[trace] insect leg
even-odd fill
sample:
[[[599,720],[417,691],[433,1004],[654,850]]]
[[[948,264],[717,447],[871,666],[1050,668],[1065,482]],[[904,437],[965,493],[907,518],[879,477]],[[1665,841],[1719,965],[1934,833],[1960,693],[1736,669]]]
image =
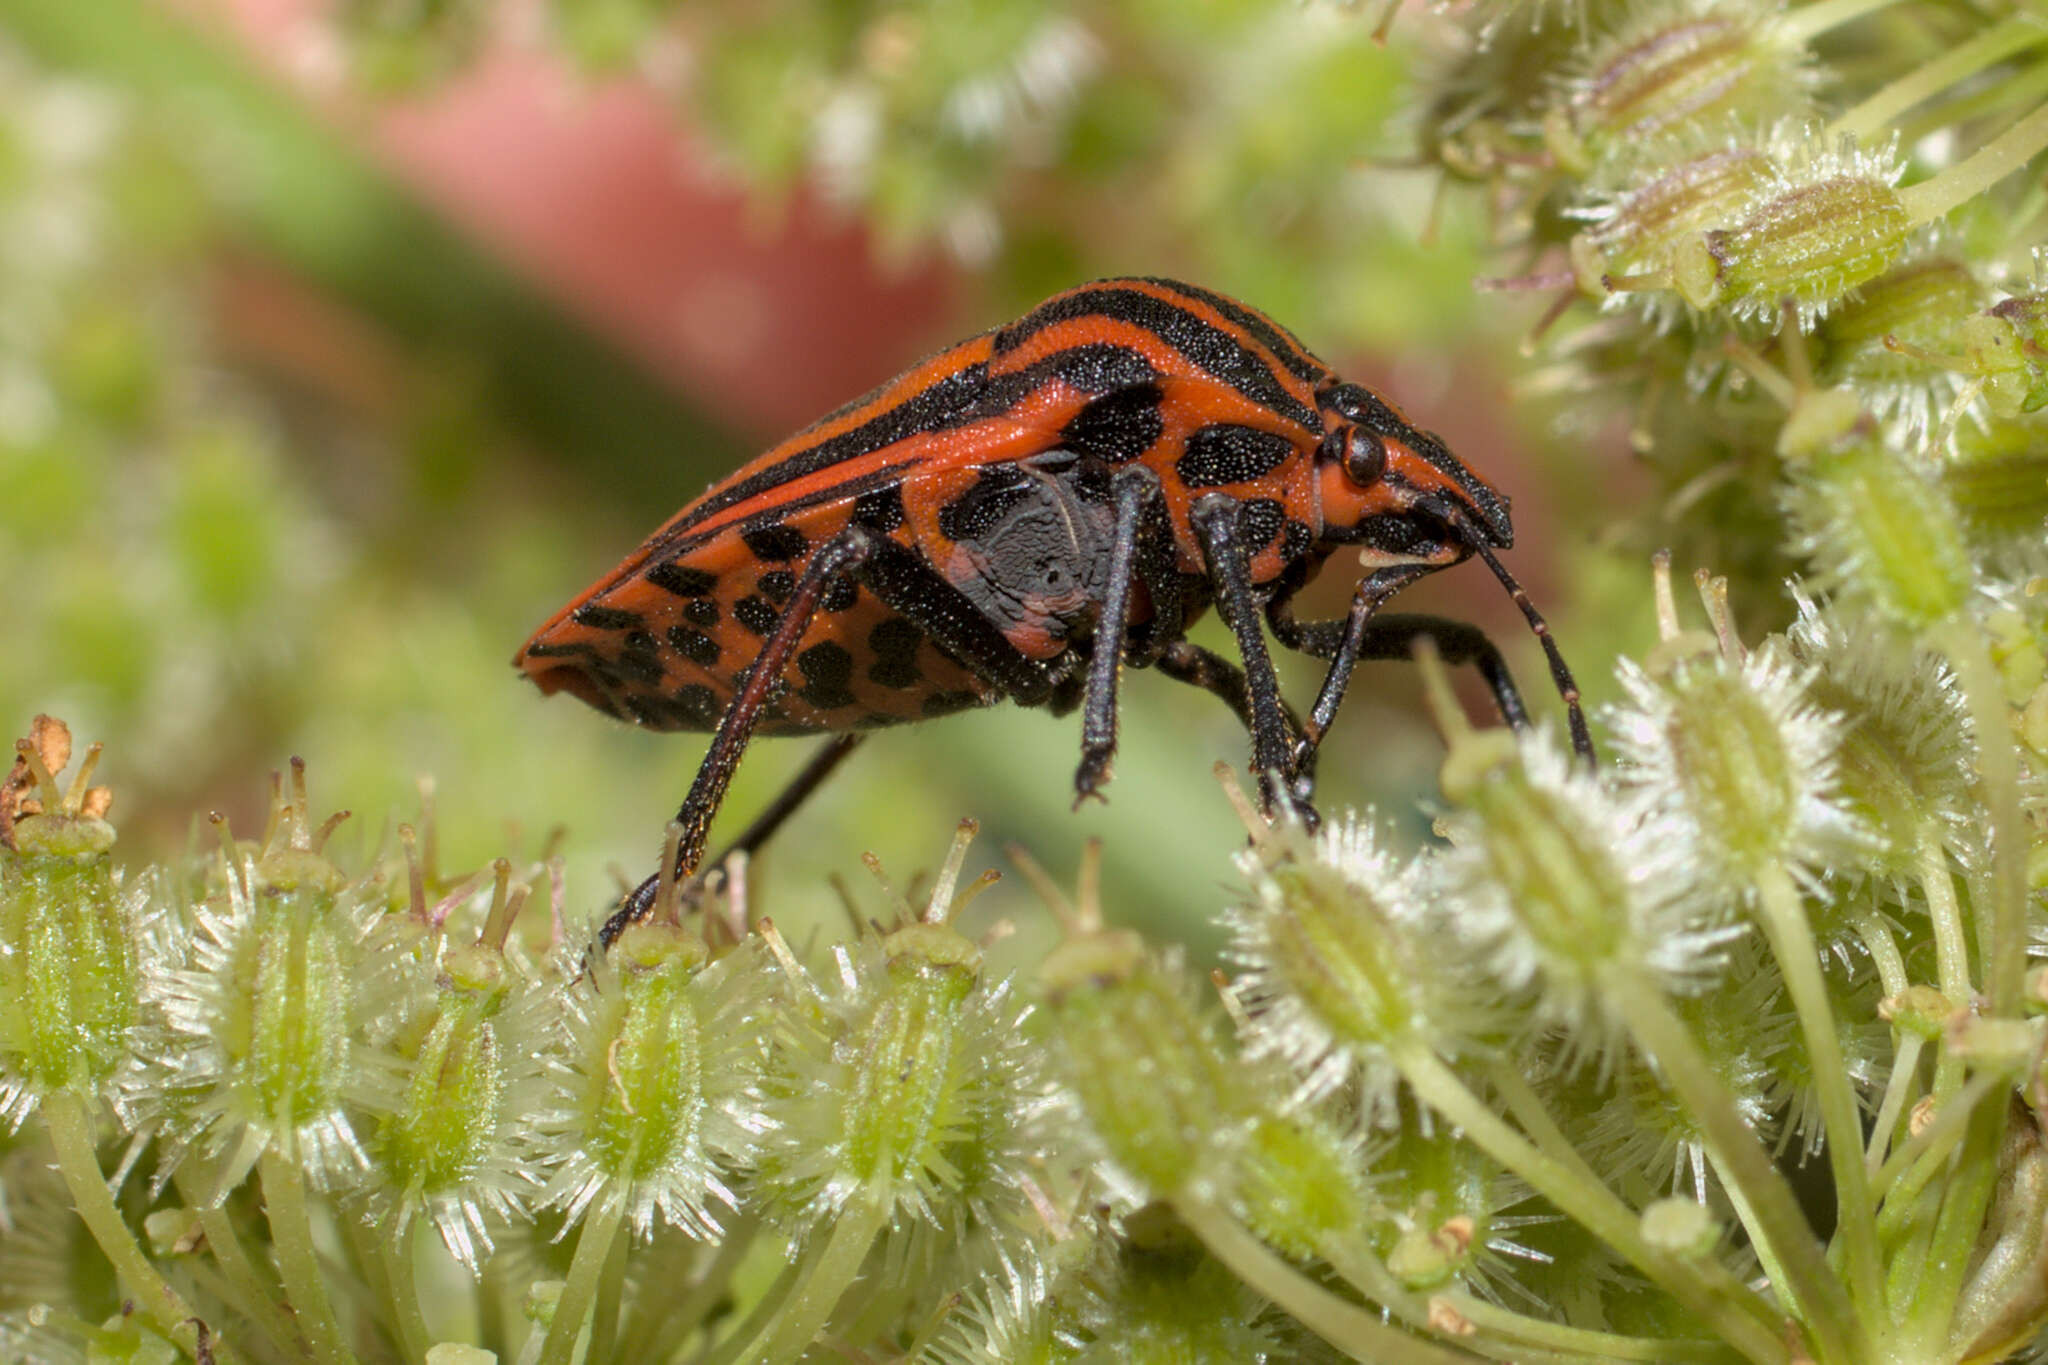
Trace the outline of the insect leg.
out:
[[[1226,659],[1201,646],[1185,640],[1170,642],[1160,653],[1154,666],[1168,677],[1209,692],[1228,706],[1249,734],[1252,724],[1252,711],[1243,671]],[[1301,725],[1291,706],[1286,706],[1290,732],[1299,734]],[[1312,771],[1315,755],[1312,750],[1306,757]]]
[[[724,712],[689,791],[675,819],[683,826],[674,873],[679,882],[695,872],[702,858],[709,829],[762,712],[779,684],[833,577],[860,570],[874,551],[875,537],[857,526],[834,537],[812,552],[778,622],[744,676],[744,682]],[[608,947],[626,927],[646,917],[652,909],[660,880],[659,872],[636,887],[600,930],[599,945]]]
[[[1099,796],[1117,745],[1119,675],[1129,634],[1129,616],[1134,585],[1144,566],[1148,588],[1165,577],[1177,582],[1170,560],[1157,535],[1146,535],[1147,512],[1165,510],[1157,477],[1141,464],[1125,468],[1113,477],[1111,488],[1116,518],[1109,566],[1086,684],[1082,732],[1082,756],[1075,775],[1076,808],[1090,796]]]
[[[1358,614],[1374,578],[1391,571],[1382,569],[1359,585],[1350,615],[1341,620],[1298,622],[1277,602],[1269,611],[1276,637],[1291,648],[1332,663],[1295,751],[1298,771],[1309,762],[1327,732],[1342,701],[1354,665],[1359,661],[1410,658],[1416,639],[1431,638],[1448,664],[1473,664],[1482,675],[1506,724],[1520,730],[1530,724],[1526,705],[1498,647],[1477,626],[1433,616],[1404,614],[1373,618],[1371,610]],[[1376,593],[1380,602],[1393,590]]]
[[[1207,494],[1191,509],[1190,520],[1200,539],[1220,614],[1235,636],[1244,662],[1244,678],[1249,705],[1253,768],[1258,776],[1262,802],[1269,811],[1283,803],[1312,826],[1317,821],[1313,809],[1277,779],[1292,771],[1289,724],[1272,661],[1262,633],[1259,605],[1251,583],[1247,551],[1242,538],[1240,503],[1225,494]]]

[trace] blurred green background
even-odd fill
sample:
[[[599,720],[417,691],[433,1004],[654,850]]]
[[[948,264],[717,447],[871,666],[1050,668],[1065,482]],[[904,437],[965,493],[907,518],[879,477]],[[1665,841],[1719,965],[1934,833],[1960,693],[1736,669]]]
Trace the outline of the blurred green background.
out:
[[[572,917],[594,914],[651,861],[703,741],[634,731],[561,697],[545,703],[508,665],[524,636],[696,492],[755,450],[939,345],[1009,318],[1051,291],[1106,272],[1177,274],[1261,306],[1354,376],[1384,387],[1514,497],[1520,540],[1512,558],[1599,698],[1612,649],[1644,641],[1639,548],[1610,545],[1601,528],[1639,485],[1610,421],[1576,420],[1568,400],[1517,402],[1506,379],[1544,298],[1481,290],[1483,203],[1437,197],[1436,172],[1415,169],[1410,81],[1447,61],[1451,34],[1405,18],[1389,47],[1371,41],[1373,15],[1339,6],[1142,0],[1106,6],[1015,0],[909,4],[722,3],[229,0],[0,0],[0,714],[17,734],[39,709],[104,742],[128,861],[180,850],[209,809],[260,823],[268,770],[303,755],[318,806],[349,806],[371,842],[418,812],[417,777],[436,778],[444,868],[533,853],[564,825]],[[1085,837],[1106,839],[1109,901],[1118,917],[1203,948],[1241,837],[1209,765],[1246,758],[1242,733],[1211,697],[1133,673],[1111,802],[1069,812],[1079,722],[1005,708],[878,734],[756,866],[759,902],[785,923],[838,913],[826,883],[872,849],[899,878],[935,864],[959,815],[983,821],[978,867],[1015,839],[1064,876]],[[1369,665],[1323,758],[1324,807],[1371,803],[1420,838],[1437,752],[1405,665]],[[1501,638],[1540,711],[1557,711],[1529,637],[1483,571],[1468,567],[1412,592],[1413,606],[1478,619]],[[735,830],[803,760],[808,743],[765,741],[743,765],[722,825]],[[1030,894],[1013,878],[975,912],[1039,923]],[[1313,600],[1334,615],[1350,592],[1339,557]],[[1306,698],[1320,674],[1283,662],[1290,694]]]

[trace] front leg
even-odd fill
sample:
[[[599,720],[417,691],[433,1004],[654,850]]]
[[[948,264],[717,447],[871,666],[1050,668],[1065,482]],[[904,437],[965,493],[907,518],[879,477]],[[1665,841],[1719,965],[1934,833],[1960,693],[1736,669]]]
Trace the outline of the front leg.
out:
[[[1129,614],[1135,583],[1142,578],[1153,604],[1153,634],[1178,629],[1178,577],[1164,499],[1156,475],[1142,465],[1132,465],[1112,476],[1111,491],[1115,516],[1109,567],[1095,633],[1086,683],[1082,733],[1082,756],[1075,775],[1076,808],[1092,795],[1103,800],[1099,788],[1107,780],[1117,744],[1119,679],[1130,632]]]
[[[1292,769],[1290,729],[1273,664],[1262,633],[1259,606],[1250,579],[1249,556],[1243,540],[1240,503],[1224,494],[1210,493],[1196,503],[1189,517],[1199,538],[1219,613],[1235,636],[1244,666],[1244,680],[1249,705],[1253,768],[1257,774],[1263,806],[1270,812],[1282,806],[1312,826],[1318,822],[1313,808],[1291,790],[1293,783],[1281,781]]]
[[[1447,664],[1474,664],[1489,687],[1504,721],[1512,728],[1525,729],[1530,725],[1526,705],[1498,647],[1477,626],[1433,616],[1403,614],[1374,618],[1379,605],[1420,574],[1403,565],[1377,570],[1360,583],[1345,619],[1301,623],[1293,617],[1286,598],[1276,598],[1267,609],[1276,638],[1290,648],[1330,662],[1328,673],[1294,751],[1297,792],[1306,800],[1312,789],[1306,786],[1315,755],[1342,702],[1354,668],[1360,660],[1410,659],[1416,640],[1430,638]]]

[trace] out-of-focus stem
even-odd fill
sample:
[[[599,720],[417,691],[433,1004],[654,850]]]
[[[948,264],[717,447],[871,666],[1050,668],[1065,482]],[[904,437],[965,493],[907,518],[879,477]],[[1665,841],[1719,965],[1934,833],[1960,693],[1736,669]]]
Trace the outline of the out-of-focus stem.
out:
[[[185,1300],[160,1274],[144,1252],[112,1199],[92,1139],[90,1118],[83,1099],[68,1091],[56,1091],[43,1099],[39,1112],[58,1159],[58,1166],[81,1220],[151,1323],[190,1356],[196,1356],[196,1331],[189,1321],[194,1315]]]
[[[1869,1332],[1882,1329],[1883,1288],[1872,1204],[1863,1162],[1864,1146],[1860,1115],[1807,917],[1789,876],[1781,866],[1772,863],[1761,870],[1757,882],[1759,914],[1804,1037],[1824,1126],[1837,1195],[1837,1242],[1843,1245],[1854,1297]]]

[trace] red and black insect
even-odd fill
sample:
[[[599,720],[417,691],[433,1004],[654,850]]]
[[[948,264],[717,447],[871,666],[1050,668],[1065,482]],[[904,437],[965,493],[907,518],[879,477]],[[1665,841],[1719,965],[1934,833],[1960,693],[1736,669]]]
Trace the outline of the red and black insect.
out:
[[[1051,298],[1017,321],[945,350],[761,455],[681,510],[630,557],[539,629],[514,660],[546,692],[567,691],[606,712],[656,729],[711,730],[715,735],[680,812],[679,879],[699,867],[709,825],[751,736],[829,732],[836,736],[737,845],[758,845],[869,729],[1004,701],[1084,713],[1076,800],[1100,793],[1116,747],[1120,664],[1153,668],[1217,694],[1246,724],[1264,799],[1310,818],[1314,758],[1359,659],[1404,657],[1425,636],[1450,660],[1478,666],[1510,724],[1527,725],[1526,709],[1496,647],[1470,624],[1378,611],[1401,586],[1475,554],[1487,562],[1541,637],[1581,755],[1592,751],[1574,683],[1541,618],[1493,552],[1513,541],[1507,500],[1373,391],[1340,379],[1284,329],[1253,309],[1201,288],[1162,279],[1099,280]],[[1342,620],[1299,622],[1290,603],[1327,555],[1356,546],[1367,569]],[[1260,616],[1280,643],[1329,662],[1326,678],[1305,720],[1282,701]],[[1213,602],[1235,638],[1242,666],[1184,639],[1187,627]],[[606,924],[605,941],[652,906],[653,877]]]

